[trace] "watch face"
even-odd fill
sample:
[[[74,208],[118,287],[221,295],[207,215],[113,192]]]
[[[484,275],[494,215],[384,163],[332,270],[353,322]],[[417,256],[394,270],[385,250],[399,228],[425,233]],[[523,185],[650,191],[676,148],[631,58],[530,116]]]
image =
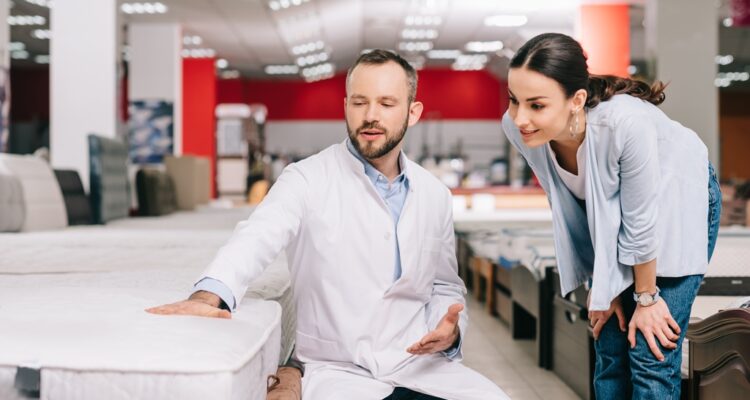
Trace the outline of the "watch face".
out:
[[[639,298],[639,303],[642,305],[650,305],[652,302],[653,304],[653,296],[650,294],[641,294]]]

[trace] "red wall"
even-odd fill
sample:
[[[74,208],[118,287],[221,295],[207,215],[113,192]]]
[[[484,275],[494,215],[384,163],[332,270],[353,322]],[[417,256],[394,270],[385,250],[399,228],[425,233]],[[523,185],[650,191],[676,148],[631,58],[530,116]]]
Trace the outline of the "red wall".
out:
[[[309,83],[299,80],[219,80],[217,88],[217,103],[261,103],[266,105],[269,111],[268,120],[327,120],[344,118],[345,74],[340,74],[330,79]],[[419,74],[419,82],[417,98],[425,104],[424,117],[450,119],[500,119],[508,104],[506,84],[485,71],[421,70]]]
[[[211,161],[211,178],[212,196],[215,196],[215,174],[216,152],[214,135],[215,129],[215,120],[214,115],[217,96],[217,83],[215,73],[215,59],[196,59],[184,58],[183,63],[183,94],[182,153],[188,155],[195,155],[209,157]]]

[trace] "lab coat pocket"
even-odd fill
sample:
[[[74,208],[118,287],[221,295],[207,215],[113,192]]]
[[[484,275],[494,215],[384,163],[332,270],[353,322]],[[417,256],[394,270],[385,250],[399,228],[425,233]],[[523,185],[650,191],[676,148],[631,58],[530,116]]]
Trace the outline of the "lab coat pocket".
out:
[[[418,274],[415,280],[415,288],[418,293],[431,296],[436,273],[438,266],[441,261],[441,254],[443,242],[440,238],[426,238],[420,254],[420,260]]]
[[[340,347],[336,342],[318,338],[314,336],[303,333],[298,330],[296,333],[296,337],[295,350],[296,354],[304,359],[309,359],[325,361],[336,361],[341,359],[340,352]]]

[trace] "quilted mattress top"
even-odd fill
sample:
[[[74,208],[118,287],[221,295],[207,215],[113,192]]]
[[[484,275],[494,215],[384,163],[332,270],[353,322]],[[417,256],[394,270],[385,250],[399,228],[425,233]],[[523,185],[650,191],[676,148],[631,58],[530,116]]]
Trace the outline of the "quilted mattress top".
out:
[[[231,320],[183,316],[162,316],[146,313],[143,309],[180,298],[183,294],[165,290],[101,287],[59,287],[41,287],[34,291],[23,288],[3,287],[0,291],[0,317],[3,327],[0,331],[0,365],[39,368],[61,368],[75,370],[99,370],[133,372],[200,373],[234,371],[242,367],[261,349],[281,321],[281,307],[275,302],[246,299]]]

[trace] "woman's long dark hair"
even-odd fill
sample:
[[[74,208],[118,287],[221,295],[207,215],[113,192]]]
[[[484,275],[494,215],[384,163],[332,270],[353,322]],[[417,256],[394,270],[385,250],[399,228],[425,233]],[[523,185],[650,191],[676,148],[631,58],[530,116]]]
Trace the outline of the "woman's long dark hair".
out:
[[[510,63],[510,68],[519,68],[524,67],[557,81],[562,87],[569,99],[577,90],[584,89],[588,92],[586,107],[592,108],[618,94],[627,94],[647,101],[655,105],[661,104],[665,99],[665,84],[659,81],[651,85],[641,81],[609,75],[592,75],[588,74],[587,59],[579,42],[566,35],[557,33],[546,33],[537,36],[525,43],[515,54]]]

